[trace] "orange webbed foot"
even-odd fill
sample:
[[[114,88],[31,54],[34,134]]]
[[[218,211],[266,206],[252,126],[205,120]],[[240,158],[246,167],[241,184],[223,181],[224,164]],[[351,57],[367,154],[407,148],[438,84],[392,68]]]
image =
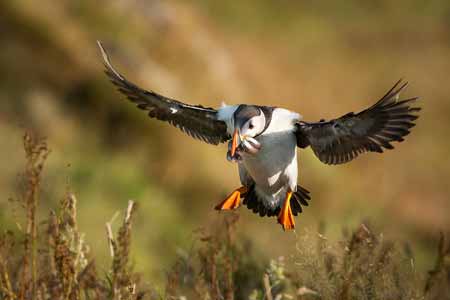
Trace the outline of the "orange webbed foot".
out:
[[[293,194],[290,190],[289,192],[287,192],[285,200],[281,210],[278,217],[278,223],[282,225],[284,231],[285,230],[290,230],[295,228],[295,223],[294,218],[290,204],[290,200]]]
[[[217,205],[215,207],[216,210],[230,210],[235,209],[239,207],[241,202],[241,198],[244,197],[248,190],[245,186],[243,186],[235,190],[223,201]]]

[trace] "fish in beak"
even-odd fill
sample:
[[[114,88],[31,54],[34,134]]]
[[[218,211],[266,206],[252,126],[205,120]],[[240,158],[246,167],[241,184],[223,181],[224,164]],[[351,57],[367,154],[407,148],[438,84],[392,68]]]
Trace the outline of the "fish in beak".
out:
[[[261,148],[261,144],[255,139],[251,137],[247,136],[242,139],[242,145],[245,152],[249,153],[254,155],[258,153]]]
[[[240,154],[241,151],[254,155],[261,149],[261,145],[256,139],[249,136],[243,135],[240,134],[240,129],[236,128],[233,133],[229,151],[227,155],[227,159],[231,161],[238,161],[242,158]]]

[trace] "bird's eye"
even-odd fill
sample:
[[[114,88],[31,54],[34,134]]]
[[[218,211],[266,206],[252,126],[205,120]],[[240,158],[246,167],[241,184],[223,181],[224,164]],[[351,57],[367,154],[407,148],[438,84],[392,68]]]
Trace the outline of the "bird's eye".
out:
[[[249,125],[249,129],[253,129],[254,127],[253,123],[250,123]]]

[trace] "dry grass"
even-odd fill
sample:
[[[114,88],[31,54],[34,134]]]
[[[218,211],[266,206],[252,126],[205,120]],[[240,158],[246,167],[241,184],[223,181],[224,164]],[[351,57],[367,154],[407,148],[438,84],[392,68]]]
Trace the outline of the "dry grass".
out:
[[[415,268],[415,260],[409,245],[399,246],[396,242],[385,240],[382,234],[376,234],[368,225],[363,223],[351,234],[345,233],[343,239],[336,243],[331,242],[321,233],[313,234],[306,232],[302,234],[296,247],[297,251],[289,258],[281,257],[266,264],[253,261],[248,264],[248,258],[254,254],[248,242],[243,242],[248,247],[243,247],[233,239],[237,216],[225,220],[227,231],[206,234],[202,232],[201,245],[189,255],[181,257],[168,277],[167,299],[243,299],[258,300],[305,299],[336,299],[340,300],[361,299],[450,299],[450,244],[443,234],[440,238],[435,269],[427,274],[420,274]]]
[[[394,242],[385,240],[381,234],[377,234],[366,224],[362,224],[352,234],[344,234],[343,240],[337,243],[330,243],[320,229],[318,234],[305,233],[301,235],[293,257],[273,259],[269,264],[257,260],[251,241],[236,235],[238,216],[231,213],[217,228],[197,230],[196,244],[187,252],[180,251],[178,259],[168,274],[165,291],[158,293],[145,286],[130,264],[130,253],[132,222],[136,209],[135,203],[131,200],[115,237],[112,229],[115,216],[106,225],[106,236],[110,244],[111,265],[105,275],[97,272],[93,257],[77,224],[77,199],[69,190],[61,201],[57,211],[51,211],[45,220],[37,219],[36,210],[39,204],[40,186],[45,162],[50,152],[45,141],[26,134],[24,138],[24,148],[27,161],[24,176],[24,192],[15,202],[23,212],[24,220],[17,220],[18,232],[5,231],[0,235],[0,298],[5,300],[46,299],[186,299],[249,299],[253,300],[310,299],[418,299],[433,300],[450,299],[450,241],[443,233],[440,239],[435,267],[428,275],[416,273],[412,252],[409,246],[401,248]]]
[[[24,146],[27,163],[24,175],[24,193],[16,201],[20,208],[24,209],[25,231],[21,230],[20,220],[17,220],[19,231],[15,233],[8,231],[1,234],[0,241],[0,298],[9,300],[18,299],[66,299],[70,300],[83,299],[142,299],[145,293],[140,287],[139,276],[132,271],[129,262],[129,253],[132,217],[135,210],[134,202],[130,202],[122,224],[117,233],[117,238],[113,237],[111,223],[107,223],[108,231],[108,237],[111,247],[112,264],[106,276],[100,276],[96,270],[95,263],[89,252],[89,247],[85,244],[84,234],[79,232],[77,222],[76,197],[69,191],[61,201],[57,211],[50,211],[48,218],[44,220],[39,220],[36,215],[36,210],[39,203],[39,194],[43,168],[49,151],[45,140],[35,138],[27,133],[24,138]]]

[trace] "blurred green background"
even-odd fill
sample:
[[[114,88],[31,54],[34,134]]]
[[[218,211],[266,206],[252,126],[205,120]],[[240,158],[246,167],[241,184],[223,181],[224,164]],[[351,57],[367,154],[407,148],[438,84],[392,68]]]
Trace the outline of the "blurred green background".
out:
[[[31,129],[46,137],[52,150],[43,184],[42,217],[62,199],[68,185],[78,198],[80,226],[98,261],[105,262],[109,256],[104,224],[131,199],[138,201],[140,208],[134,228],[132,253],[136,268],[154,281],[161,282],[178,252],[191,248],[194,229],[211,225],[224,216],[213,210],[214,205],[239,184],[236,166],[225,160],[226,146],[211,146],[192,139],[169,125],[150,120],[115,90],[104,75],[96,40],[101,40],[109,51],[113,62],[124,75],[141,86],[190,103],[217,107],[224,101],[229,104],[246,103],[281,106],[299,112],[309,121],[337,117],[351,110],[357,111],[373,103],[401,77],[411,83],[404,96],[421,96],[420,104],[424,109],[412,134],[392,152],[364,155],[349,164],[332,167],[320,163],[309,149],[299,154],[300,183],[312,192],[312,204],[297,219],[297,232],[284,233],[273,218],[261,218],[241,207],[238,230],[243,237],[250,238],[261,257],[287,256],[294,250],[297,237],[306,227],[313,231],[323,221],[331,238],[339,236],[342,228],[353,226],[367,218],[389,238],[412,244],[419,269],[429,269],[433,263],[436,232],[450,230],[449,143],[450,113],[450,2],[442,0],[426,1],[293,1],[281,0],[226,1],[62,0],[8,0],[0,2],[0,223],[3,228],[13,228],[14,215],[7,203],[8,197],[15,197],[21,185],[17,175],[23,168],[24,162],[21,138],[25,130]]]

